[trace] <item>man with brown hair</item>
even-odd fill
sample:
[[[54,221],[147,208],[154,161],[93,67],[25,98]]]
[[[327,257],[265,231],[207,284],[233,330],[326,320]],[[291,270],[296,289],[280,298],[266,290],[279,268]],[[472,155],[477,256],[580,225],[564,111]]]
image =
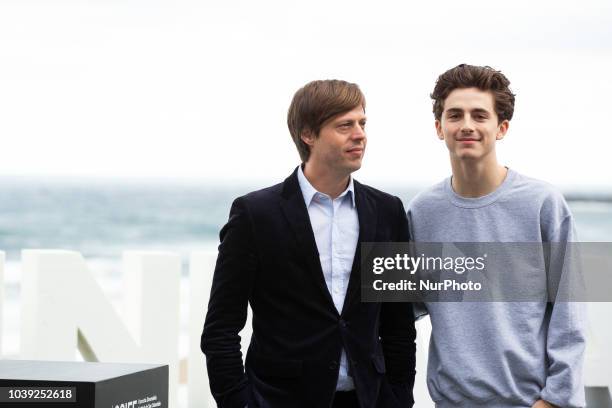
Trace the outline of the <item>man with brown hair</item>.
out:
[[[296,92],[288,112],[288,127],[303,162],[283,183],[242,196],[233,202],[228,223],[221,230],[219,251],[201,345],[206,356],[211,389],[219,407],[304,408],[411,407],[415,362],[415,325],[405,317],[413,312],[410,303],[360,303],[359,244],[365,242],[409,240],[408,227],[401,200],[362,184],[352,178],[351,173],[359,169],[366,147],[365,98],[357,85],[338,80],[312,81]],[[245,324],[248,303],[252,307],[253,332],[244,368],[238,334]]]
[[[506,135],[514,110],[515,95],[511,92],[508,79],[500,72],[486,66],[474,66],[462,64],[440,75],[432,94],[436,130],[439,139],[445,142],[450,156],[452,176],[421,193],[409,204],[409,216],[414,240],[420,242],[502,242],[517,243],[570,242],[574,240],[573,218],[564,197],[549,184],[525,176],[498,163],[495,144]],[[552,407],[577,408],[585,405],[582,372],[585,337],[584,305],[565,301],[543,301],[534,297],[533,301],[462,302],[429,302],[425,304],[432,326],[427,381],[430,393],[438,408],[548,408]],[[522,257],[516,265],[522,270],[490,271],[494,273],[523,274],[529,271],[529,281],[522,284],[535,286],[544,283],[542,293],[546,295],[547,270],[539,262],[539,258]]]

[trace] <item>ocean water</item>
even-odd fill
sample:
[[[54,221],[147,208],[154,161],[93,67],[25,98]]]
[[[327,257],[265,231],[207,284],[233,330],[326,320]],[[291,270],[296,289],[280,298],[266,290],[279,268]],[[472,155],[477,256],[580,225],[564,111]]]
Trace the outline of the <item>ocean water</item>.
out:
[[[78,251],[84,256],[91,271],[111,302],[120,313],[122,308],[121,255],[124,250],[165,250],[179,253],[183,261],[183,276],[180,287],[181,311],[179,346],[179,358],[185,358],[188,353],[188,311],[189,283],[187,277],[189,253],[194,250],[215,250],[218,243],[218,232],[227,219],[233,199],[257,187],[217,187],[193,184],[148,183],[144,184],[128,183],[121,184],[103,183],[21,181],[0,179],[0,250],[6,252],[5,275],[5,301],[3,309],[2,355],[6,358],[18,356],[19,351],[20,289],[20,253],[22,249],[65,249]],[[612,241],[612,195],[599,192],[569,192],[565,195],[575,216],[577,232],[581,241]],[[406,206],[419,189],[415,187],[385,188],[385,190],[400,197]],[[186,390],[182,385],[180,406],[185,407]]]
[[[47,248],[79,250],[85,257],[107,259],[119,256],[124,249],[153,249],[176,250],[184,255],[192,250],[217,244],[219,230],[226,221],[232,200],[255,188],[213,187],[204,185],[138,184],[122,184],[100,183],[89,185],[82,183],[50,183],[0,180],[0,250],[5,251],[10,261],[19,259],[21,250],[25,248]],[[576,193],[569,192],[567,196],[575,216],[579,236],[582,241],[612,241],[612,195]],[[417,192],[418,188],[389,188],[385,190],[400,197],[406,205]]]
[[[137,248],[155,248],[166,249],[187,246],[182,252],[215,240],[220,227],[227,218],[232,198],[245,192],[237,189],[208,188],[204,186],[167,185],[105,184],[52,183],[25,182],[0,184],[0,248],[6,252],[9,260],[19,258],[19,251],[24,248],[57,248],[77,250],[87,257],[102,258],[116,256],[124,249]]]

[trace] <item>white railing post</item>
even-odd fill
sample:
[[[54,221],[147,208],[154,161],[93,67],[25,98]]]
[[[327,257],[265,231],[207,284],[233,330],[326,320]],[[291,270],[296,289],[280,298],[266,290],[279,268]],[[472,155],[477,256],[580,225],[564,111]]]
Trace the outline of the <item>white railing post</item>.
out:
[[[189,271],[190,286],[189,313],[189,344],[188,369],[188,407],[193,408],[215,408],[216,404],[210,392],[206,367],[205,358],[200,348],[200,340],[207,309],[215,263],[217,255],[216,251],[195,251],[190,254]]]

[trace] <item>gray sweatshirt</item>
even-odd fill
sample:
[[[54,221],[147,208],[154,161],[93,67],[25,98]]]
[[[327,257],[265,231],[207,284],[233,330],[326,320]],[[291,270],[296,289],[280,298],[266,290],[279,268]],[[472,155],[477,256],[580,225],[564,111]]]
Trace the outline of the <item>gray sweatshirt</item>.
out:
[[[432,326],[428,361],[427,380],[429,391],[437,407],[502,408],[529,407],[540,398],[562,407],[585,407],[582,371],[584,353],[586,320],[585,305],[581,303],[511,302],[484,302],[478,303],[438,302],[425,304]],[[450,177],[418,195],[409,205],[408,215],[414,240],[418,242],[569,242],[574,240],[574,227],[571,213],[562,195],[549,184],[523,176],[510,169],[504,182],[493,192],[480,198],[463,198],[452,190]]]

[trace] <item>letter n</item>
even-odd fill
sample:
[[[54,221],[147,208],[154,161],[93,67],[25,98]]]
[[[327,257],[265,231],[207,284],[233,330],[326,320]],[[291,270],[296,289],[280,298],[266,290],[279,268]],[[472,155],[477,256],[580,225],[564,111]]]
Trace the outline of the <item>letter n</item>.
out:
[[[165,363],[170,365],[170,406],[176,406],[176,387],[178,383],[178,338],[180,258],[176,253],[126,251],[123,258],[125,279],[125,305],[120,316],[89,271],[81,254],[73,251],[53,250],[23,250],[22,258],[21,358],[40,360],[75,360],[77,348],[85,360],[96,361]]]

